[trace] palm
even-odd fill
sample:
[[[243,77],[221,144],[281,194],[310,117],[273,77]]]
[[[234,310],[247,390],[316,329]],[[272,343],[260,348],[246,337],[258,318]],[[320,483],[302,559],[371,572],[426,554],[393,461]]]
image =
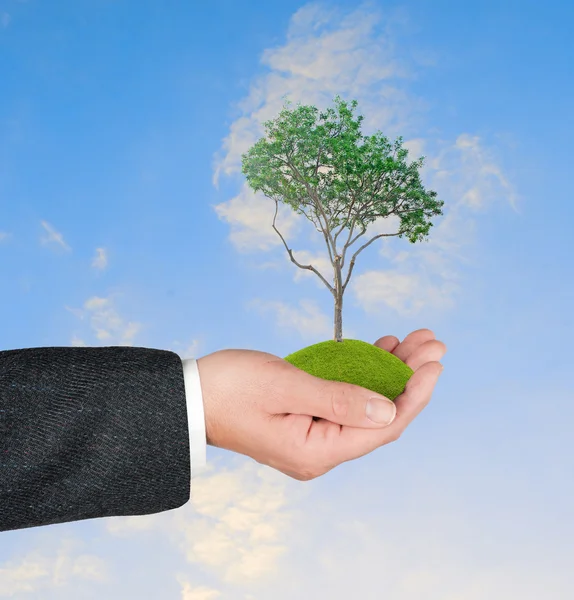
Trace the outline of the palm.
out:
[[[439,362],[446,352],[445,344],[435,339],[434,333],[426,328],[409,333],[401,343],[395,336],[385,336],[377,340],[374,345],[395,355],[415,371],[402,394],[395,399],[397,414],[394,421],[389,426],[379,429],[368,429],[337,424],[323,419],[306,424],[306,443],[309,452],[320,465],[319,472],[323,474],[343,462],[359,458],[381,446],[397,440],[408,426],[429,402],[436,383],[441,366]]]

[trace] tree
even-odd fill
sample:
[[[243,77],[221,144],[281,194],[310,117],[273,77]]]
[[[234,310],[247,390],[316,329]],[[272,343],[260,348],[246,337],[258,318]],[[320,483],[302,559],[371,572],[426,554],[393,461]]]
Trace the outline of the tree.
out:
[[[430,218],[442,214],[443,202],[436,199],[436,192],[424,190],[418,170],[424,165],[424,157],[407,164],[408,150],[402,147],[401,136],[393,144],[379,131],[370,136],[363,136],[359,129],[364,116],[353,117],[357,102],[353,100],[350,106],[337,95],[334,100],[335,106],[321,113],[315,106],[299,105],[291,111],[287,101],[276,119],[265,122],[266,136],[258,140],[242,157],[242,172],[252,190],[274,200],[276,205],[273,227],[281,238],[291,260],[297,267],[315,272],[334,296],[334,339],[342,342],[342,317],[343,295],[348,284],[358,255],[374,241],[382,237],[407,237],[411,243],[425,240],[432,225]],[[289,205],[299,214],[304,215],[324,237],[334,272],[332,284],[312,265],[301,265],[275,225],[279,201]],[[378,234],[357,249],[351,257],[347,274],[343,274],[348,249],[365,233],[368,225],[380,218],[386,218],[393,215],[400,218],[398,232]],[[341,251],[337,247],[337,240],[344,230],[349,231]]]

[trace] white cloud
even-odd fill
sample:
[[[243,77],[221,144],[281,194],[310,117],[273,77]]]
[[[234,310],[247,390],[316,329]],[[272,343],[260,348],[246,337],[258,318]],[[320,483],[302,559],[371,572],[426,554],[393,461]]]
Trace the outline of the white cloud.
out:
[[[193,339],[191,343],[187,344],[184,344],[179,341],[174,341],[172,345],[171,351],[177,353],[182,359],[197,358],[199,357],[199,354],[202,343],[199,339]]]
[[[80,582],[83,586],[90,583],[110,583],[107,565],[101,557],[90,553],[82,553],[72,554],[73,550],[86,544],[76,539],[69,538],[60,542],[60,547],[56,553],[51,552],[47,556],[36,550],[32,550],[20,559],[12,559],[4,563],[0,568],[0,597],[12,597],[32,594],[36,597],[40,597],[42,593],[56,588],[60,589]]]
[[[326,247],[323,254],[319,253],[302,250],[293,250],[293,255],[299,264],[305,265],[311,265],[317,269],[319,273],[323,276],[330,285],[333,285],[334,279],[334,273],[332,264],[329,257]],[[284,258],[289,264],[289,268],[295,268],[294,277],[295,282],[304,279],[313,279],[322,290],[329,291],[322,280],[312,270],[302,269],[293,263],[288,254],[285,250]]]
[[[266,301],[256,298],[247,303],[247,308],[255,308],[259,313],[263,314],[269,311],[273,314],[278,327],[288,331],[297,331],[303,338],[310,339],[315,339],[318,337],[332,337],[333,333],[333,317],[326,314],[322,311],[314,301],[301,299],[298,307],[291,307],[280,301]]]
[[[5,12],[0,16],[0,24],[3,28],[7,28],[9,25],[11,21],[11,17],[9,13]]]
[[[85,347],[88,345],[85,341],[78,337],[74,334],[72,337],[71,342],[71,346],[76,347]]]
[[[228,222],[231,226],[230,240],[239,252],[265,251],[278,246],[284,247],[281,239],[272,226],[276,207],[274,201],[260,194],[255,194],[244,183],[239,194],[229,201],[213,206],[219,218]],[[277,214],[276,226],[288,243],[300,226],[300,219],[305,218],[296,214],[291,208],[280,203]]]
[[[467,134],[461,134],[457,139],[455,145],[461,152],[461,158],[464,166],[462,170],[476,175],[477,182],[474,187],[470,188],[463,197],[462,202],[476,209],[482,208],[487,202],[501,192],[508,200],[514,210],[518,213],[517,203],[518,197],[514,189],[491,154],[484,146],[478,136],[471,136]]]
[[[437,189],[442,197],[448,196],[449,204],[454,204],[458,208],[464,207],[475,213],[490,207],[493,202],[502,200],[507,201],[515,212],[519,212],[517,205],[518,195],[498,164],[492,149],[488,149],[480,137],[461,133],[453,143],[441,142],[440,147],[427,161],[425,172],[431,186]]]
[[[289,490],[291,480],[279,472],[236,456],[233,460],[240,464],[237,469],[214,468],[213,463],[195,480],[190,504],[175,512],[110,520],[105,524],[109,533],[122,537],[144,531],[162,531],[180,549],[189,564],[201,565],[216,574],[221,585],[248,586],[278,574],[281,560],[289,551],[286,537],[295,520],[295,514],[288,506],[305,492],[302,488]],[[178,573],[177,578],[186,594],[183,599],[217,598],[217,590],[203,586],[192,587],[188,574]]]
[[[412,244],[405,240],[393,239],[386,240],[379,245],[379,255],[395,266],[383,271],[371,270],[361,275],[353,275],[349,288],[359,304],[368,314],[376,314],[384,303],[402,315],[414,315],[426,308],[444,311],[455,306],[457,296],[462,289],[461,267],[470,263],[469,253],[475,241],[477,225],[474,215],[479,212],[483,212],[499,199],[506,200],[515,211],[517,195],[495,164],[493,159],[476,136],[461,135],[452,143],[442,142],[440,150],[428,161],[422,173],[426,186],[436,191],[439,198],[445,200],[444,214],[431,229],[428,242]]]
[[[216,600],[222,598],[222,594],[218,590],[204,586],[193,587],[193,585],[189,580],[187,575],[179,572],[176,576],[177,581],[181,586],[181,600]],[[248,600],[247,595],[244,600]]]
[[[99,270],[103,270],[107,267],[108,263],[108,259],[107,252],[105,248],[96,248],[96,256],[93,260],[92,267]]]
[[[263,123],[277,115],[283,106],[285,93],[294,104],[298,102],[313,104],[321,108],[329,107],[335,94],[357,98],[364,113],[363,129],[384,127],[388,130],[406,127],[407,117],[414,107],[423,108],[421,100],[408,95],[388,82],[409,75],[409,68],[398,59],[388,36],[377,34],[374,30],[381,20],[381,14],[368,9],[359,9],[345,17],[340,10],[309,5],[300,9],[292,18],[287,36],[287,42],[282,46],[264,51],[261,62],[270,68],[270,73],[259,77],[253,84],[247,97],[237,104],[237,108],[244,113],[231,124],[229,134],[223,141],[224,156],[215,158],[213,183],[217,188],[220,175],[229,175],[241,172],[241,156],[264,132]]]
[[[353,292],[357,301],[366,312],[375,314],[379,311],[382,301],[402,316],[411,316],[419,313],[422,308],[429,307],[442,310],[454,306],[453,294],[459,289],[457,285],[448,281],[437,284],[429,280],[422,272],[408,273],[403,273],[398,270],[377,271],[373,270],[357,275],[354,281]]]
[[[409,151],[409,161],[417,160],[424,155],[426,144],[424,139],[420,138],[415,138],[408,140],[403,141],[403,147]]]
[[[48,235],[41,238],[42,244],[47,244],[54,243],[58,245],[68,251],[72,250],[67,244],[64,239],[62,234],[54,229],[49,223],[45,221],[41,221],[41,225],[48,234]]]
[[[421,173],[426,187],[437,191],[445,201],[444,214],[430,231],[430,242],[412,244],[404,239],[377,240],[359,256],[348,290],[366,312],[378,312],[383,303],[404,314],[413,314],[427,307],[444,310],[453,306],[460,288],[460,264],[468,262],[467,253],[475,231],[474,213],[483,211],[497,200],[507,201],[515,210],[517,196],[498,163],[479,137],[464,133],[451,141],[438,141],[421,137],[421,117],[428,104],[408,91],[404,84],[413,75],[413,67],[400,60],[387,23],[378,11],[362,7],[346,15],[339,9],[310,3],[292,16],[285,44],[263,51],[262,62],[269,70],[254,81],[247,96],[236,105],[239,113],[222,145],[222,155],[215,159],[213,182],[217,186],[221,175],[241,174],[241,155],[264,133],[263,122],[278,115],[286,96],[294,103],[314,104],[321,109],[331,105],[335,94],[359,101],[358,113],[363,115],[362,132],[367,135],[379,129],[391,139],[399,135],[405,137],[410,160],[427,157]],[[230,241],[239,252],[276,250],[284,245],[270,224],[275,206],[272,200],[251,192],[243,180],[241,190],[237,196],[214,207],[219,217],[231,225]],[[328,254],[320,235],[305,218],[282,204],[277,226],[296,256],[305,257],[325,275],[319,264],[330,273]],[[370,269],[357,281],[362,262],[373,247],[394,266],[385,270]],[[376,233],[395,233],[397,223],[384,219],[370,225],[368,232],[349,249],[348,257]],[[312,244],[321,244],[321,254],[294,244],[294,236],[303,232],[306,227]],[[306,274],[291,262],[294,280],[312,276],[323,285],[314,273]],[[417,68],[424,64],[417,59]]]
[[[140,322],[127,321],[119,314],[113,297],[106,298],[95,296],[86,300],[82,309],[64,307],[80,320],[86,319],[88,325],[84,337],[80,337],[74,332],[71,344],[75,346],[87,346],[85,340],[86,335],[96,339],[96,343],[101,342],[106,345],[133,346],[135,337],[140,331],[142,326]]]
[[[0,231],[0,243],[8,241],[11,237],[11,234],[7,232]]]
[[[233,455],[229,468],[218,465],[216,456],[206,472],[194,477],[190,502],[176,511],[106,520],[105,527],[112,536],[141,542],[142,534],[157,533],[165,536],[191,567],[176,573],[183,600],[208,600],[219,598],[249,599],[248,590],[257,590],[257,598],[271,597],[281,600],[295,598],[372,599],[386,597],[398,600],[484,600],[563,598],[573,595],[567,560],[555,564],[562,549],[551,550],[536,570],[527,568],[534,558],[533,543],[522,546],[510,539],[513,507],[506,495],[489,522],[478,501],[470,507],[463,494],[454,494],[443,481],[431,481],[408,459],[400,458],[387,448],[392,457],[371,465],[360,475],[334,498],[322,479],[302,484],[243,456]],[[201,585],[195,573],[208,572],[215,585]],[[404,472],[409,472],[408,485],[385,485],[381,482],[404,481]],[[469,511],[478,518],[468,520]]]
[[[268,301],[256,298],[246,303],[246,308],[256,310],[261,314],[271,313],[277,326],[287,332],[297,331],[303,339],[312,340],[319,338],[332,339],[334,332],[334,301],[329,305],[333,311],[326,313],[320,308],[314,300],[301,299],[297,306],[291,306],[281,301]],[[356,336],[355,331],[347,326],[343,315],[343,333],[345,338],[352,338]],[[318,281],[323,285],[315,275]]]

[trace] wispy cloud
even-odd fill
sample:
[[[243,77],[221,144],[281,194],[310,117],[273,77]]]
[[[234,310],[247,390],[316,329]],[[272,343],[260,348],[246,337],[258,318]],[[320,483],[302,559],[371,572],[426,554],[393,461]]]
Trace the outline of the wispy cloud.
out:
[[[224,465],[209,460],[206,471],[194,478],[191,502],[177,511],[107,520],[105,526],[109,535],[139,543],[151,533],[165,535],[192,569],[209,570],[218,584],[202,585],[183,568],[176,573],[183,600],[231,598],[238,587],[242,598],[257,598],[244,592],[247,587],[258,586],[259,596],[286,600],[297,596],[297,590],[305,589],[304,598],[365,598],[386,597],[400,600],[509,599],[566,598],[573,587],[564,562],[556,559],[567,550],[563,543],[536,569],[527,569],[535,557],[530,544],[510,543],[509,532],[513,530],[512,504],[505,496],[491,517],[503,525],[498,546],[482,535],[488,516],[475,507],[476,520],[468,519],[469,508],[463,496],[448,489],[448,474],[442,473],[446,480],[430,480],[413,464],[407,486],[384,486],[386,480],[404,481],[404,460],[394,467],[381,457],[379,465],[364,465],[365,472],[358,474],[361,498],[379,498],[386,509],[369,500],[358,510],[356,489],[343,490],[338,498],[324,496],[322,484],[313,482],[304,486],[282,474],[239,455]],[[316,559],[317,570],[309,571],[309,555]],[[293,586],[283,577],[286,572],[297,583]],[[492,472],[479,474],[487,481]],[[374,468],[376,477],[365,475]]]
[[[427,277],[422,272],[412,273],[403,273],[399,270],[371,270],[356,276],[353,289],[355,297],[364,310],[370,314],[376,314],[380,309],[381,303],[385,304],[403,316],[413,316],[426,306],[440,310],[454,306],[453,294],[459,289],[455,283],[447,282],[438,283]]]
[[[11,21],[11,16],[8,12],[3,12],[0,17],[0,26],[3,28],[7,28],[9,25]]]
[[[474,214],[485,210],[495,201],[507,202],[516,210],[517,195],[495,158],[478,136],[462,133],[452,141],[436,140],[420,136],[427,103],[407,90],[407,83],[416,69],[433,63],[417,61],[413,66],[399,59],[390,29],[381,12],[362,7],[349,14],[317,4],[310,4],[297,11],[291,20],[285,45],[263,51],[262,62],[269,70],[254,81],[248,94],[238,105],[241,115],[230,126],[229,135],[223,140],[222,152],[214,161],[213,183],[217,187],[221,176],[240,175],[242,154],[264,133],[263,122],[276,116],[281,109],[286,95],[294,103],[313,104],[323,109],[330,105],[335,94],[359,101],[359,113],[364,116],[362,129],[366,136],[379,129],[389,137],[404,136],[412,159],[428,156],[422,174],[426,186],[437,191],[445,203],[445,214],[432,229],[429,243],[414,245],[405,240],[382,240],[372,245],[392,268],[369,270],[361,275],[358,262],[348,289],[365,312],[378,312],[382,303],[403,314],[415,314],[426,307],[443,310],[453,307],[460,289],[459,267],[468,260],[466,255],[475,227]],[[272,227],[275,203],[261,194],[253,194],[244,180],[239,193],[232,199],[214,206],[217,215],[231,224],[230,240],[239,252],[283,251],[288,259],[281,240]],[[276,225],[296,255],[310,261],[324,275],[331,271],[326,248],[311,223],[281,203]],[[380,232],[394,230],[388,219],[371,224],[364,240]],[[303,248],[292,243],[302,232],[319,251]],[[293,276],[296,281],[307,276],[291,262]],[[354,252],[358,247],[357,242],[349,251]]]
[[[194,339],[189,343],[185,344],[177,340],[173,342],[171,350],[179,355],[183,359],[193,358],[197,358],[199,354],[202,343],[199,339]]]
[[[263,123],[277,115],[281,109],[286,93],[292,102],[312,103],[323,109],[331,104],[334,95],[338,93],[345,97],[360,97],[361,109],[364,113],[363,128],[383,127],[388,131],[403,131],[412,121],[414,108],[422,109],[425,105],[423,101],[407,94],[396,87],[394,81],[408,76],[412,69],[398,58],[388,35],[376,33],[376,28],[382,21],[382,12],[361,8],[345,16],[340,9],[310,4],[297,11],[291,20],[287,34],[287,42],[282,46],[264,51],[261,61],[271,71],[255,80],[247,97],[238,103],[238,109],[244,113],[230,125],[230,134],[223,140],[224,156],[215,156],[213,182],[217,188],[220,175],[240,174],[241,170],[241,155],[265,133]]]
[[[453,142],[419,142],[419,150],[427,151],[431,145],[440,147],[429,159],[423,171],[428,187],[437,191],[439,197],[445,201],[445,213],[431,230],[429,240],[423,244],[412,244],[396,239],[385,240],[379,246],[379,255],[393,267],[383,270],[372,269],[352,277],[349,289],[366,314],[376,314],[384,304],[402,315],[414,315],[426,308],[442,311],[453,308],[462,289],[462,266],[470,264],[469,252],[474,243],[477,227],[476,215],[486,212],[494,202],[506,201],[517,212],[517,194],[478,136],[462,134]],[[369,229],[366,238],[377,233],[376,222]]]
[[[87,337],[96,340],[96,344],[101,343],[105,345],[133,346],[135,337],[140,331],[142,327],[141,323],[124,319],[119,313],[115,305],[116,300],[112,297],[105,298],[97,296],[93,296],[86,300],[81,309],[64,307],[80,320],[87,322],[88,328],[84,336],[80,338],[75,332],[70,343],[74,346],[94,345],[85,341]]]
[[[276,571],[283,557],[288,553],[289,546],[285,539],[297,515],[289,506],[302,492],[291,485],[286,476],[270,469],[261,467],[252,461],[238,460],[239,467],[232,470],[214,468],[213,463],[208,464],[206,471],[193,482],[202,479],[204,483],[196,486],[188,510],[175,511],[166,519],[166,515],[158,514],[110,520],[106,523],[106,529],[110,534],[123,537],[136,535],[148,531],[159,531],[168,535],[181,550],[187,563],[194,565],[204,565],[218,574],[217,578],[229,585],[248,585]],[[179,572],[176,579],[188,593],[181,598],[218,598],[220,593],[215,589],[202,586],[203,593],[189,581],[188,573]]]
[[[334,317],[333,311],[329,314],[321,309],[315,301],[304,299],[300,300],[297,306],[291,306],[281,301],[268,301],[256,298],[246,303],[246,308],[256,310],[259,314],[271,313],[277,326],[284,331],[295,331],[304,339],[314,340],[318,338],[329,338],[333,337],[334,327],[333,321]],[[353,337],[355,333],[349,327],[345,327],[345,337]]]
[[[96,248],[96,255],[92,262],[92,267],[98,270],[105,270],[108,264],[108,259],[107,252],[105,248]]]
[[[283,244],[281,240],[272,227],[273,217],[275,213],[275,202],[259,194],[254,194],[247,186],[243,186],[239,194],[229,201],[213,206],[219,218],[228,222],[231,227],[230,239],[236,249],[240,252],[265,251]],[[291,208],[280,203],[276,223],[278,228],[284,237],[291,237],[299,231],[301,221]]]
[[[305,266],[310,265],[314,266],[321,275],[325,278],[327,282],[333,285],[334,280],[334,276],[332,264],[328,255],[326,247],[324,252],[312,252],[304,250],[293,250],[293,256],[298,263]],[[294,281],[299,281],[307,279],[312,279],[322,289],[327,290],[325,284],[313,271],[306,269],[302,269],[292,262],[286,250],[283,254],[284,260],[296,269],[294,275]]]
[[[486,209],[495,201],[507,201],[518,214],[518,195],[513,186],[503,172],[494,155],[493,150],[487,148],[479,136],[475,136],[465,133],[459,135],[453,143],[447,144],[443,143],[441,149],[429,160],[430,174],[434,179],[433,184],[443,188],[447,187],[455,192],[452,199],[458,206],[464,206],[472,212],[477,212]],[[444,195],[448,190],[442,189]]]
[[[78,583],[85,585],[89,583],[94,584],[111,583],[110,575],[107,563],[101,557],[91,553],[81,553],[80,548],[86,544],[78,539],[67,538],[58,542],[58,547],[48,553],[43,553],[38,550],[31,550],[19,559],[13,559],[4,563],[0,569],[0,597],[14,597],[21,594],[31,594],[40,595],[44,590],[47,594],[56,586],[60,588]]]
[[[12,237],[10,233],[6,232],[0,231],[0,243],[6,242]]]
[[[67,251],[70,251],[71,249],[65,241],[63,235],[59,232],[51,225],[45,221],[41,221],[41,225],[48,235],[41,237],[41,243],[45,245],[48,244],[55,244],[61,247]]]

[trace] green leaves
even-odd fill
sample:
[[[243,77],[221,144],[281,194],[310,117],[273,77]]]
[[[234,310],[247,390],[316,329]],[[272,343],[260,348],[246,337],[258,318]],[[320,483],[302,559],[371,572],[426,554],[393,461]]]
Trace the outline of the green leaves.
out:
[[[334,107],[321,112],[314,106],[299,106],[290,110],[288,101],[277,118],[264,123],[266,134],[246,153],[242,155],[242,171],[253,190],[290,205],[295,210],[312,209],[308,215],[315,223],[314,214],[325,213],[327,220],[315,224],[323,229],[344,223],[350,228],[353,223],[364,227],[374,220],[394,214],[400,218],[400,237],[407,236],[411,242],[423,239],[431,228],[430,218],[442,214],[443,202],[436,199],[436,192],[424,190],[418,170],[422,167],[424,158],[407,164],[408,150],[402,147],[402,137],[391,143],[380,131],[368,137],[361,134],[360,127],[363,117],[354,118],[353,112],[357,105],[356,99],[349,104],[336,95]]]
[[[336,95],[333,107],[320,112],[315,106],[298,105],[292,109],[287,101],[277,118],[263,123],[267,134],[242,156],[242,172],[253,191],[262,193],[268,197],[285,203],[306,216],[325,232],[340,225],[362,229],[377,219],[395,215],[400,218],[399,237],[407,237],[412,243],[425,239],[432,225],[431,218],[442,214],[443,202],[437,199],[436,192],[423,188],[419,172],[424,162],[424,157],[408,163],[408,149],[402,147],[402,137],[391,143],[380,131],[370,136],[363,136],[360,129],[363,116],[354,117],[354,111],[358,104],[355,99],[348,104]]]

